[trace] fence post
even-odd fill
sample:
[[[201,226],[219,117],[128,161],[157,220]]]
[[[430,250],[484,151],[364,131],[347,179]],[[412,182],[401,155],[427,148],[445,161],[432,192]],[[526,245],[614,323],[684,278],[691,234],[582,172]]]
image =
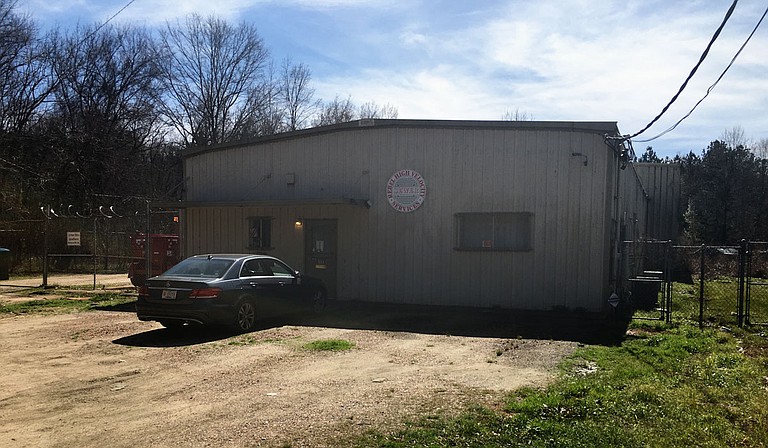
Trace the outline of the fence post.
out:
[[[92,245],[93,263],[93,290],[96,290],[97,265],[98,260],[97,259],[97,219],[94,213],[93,228],[93,241]]]
[[[672,263],[671,259],[673,252],[673,244],[672,240],[668,240],[666,244],[664,272],[664,282],[666,318],[666,323],[671,324],[672,300]]]
[[[631,317],[633,310],[631,303],[631,293],[627,287],[627,280],[630,270],[629,265],[634,242],[628,241],[619,242],[620,251],[617,284],[617,288],[619,296],[619,304],[616,309],[620,318]]]
[[[745,272],[744,276],[745,280],[744,308],[744,324],[748,326],[751,325],[750,318],[751,285],[752,269],[752,259],[753,253],[751,249],[753,245],[748,241],[746,241],[746,249]]]
[[[151,226],[151,206],[150,201],[148,198],[146,201],[146,212],[147,216],[146,219],[145,244],[145,279],[149,279],[152,275],[152,267]]]
[[[737,314],[738,326],[743,328],[744,320],[744,302],[745,294],[746,260],[748,252],[747,247],[747,241],[743,239],[740,244],[739,251],[739,269],[738,267],[739,283],[738,299]]]
[[[48,284],[48,263],[49,241],[49,226],[50,215],[49,217],[50,210],[50,206],[47,204],[45,213],[44,230],[43,228],[44,236],[44,243],[43,266],[43,271],[42,288],[47,288]]]
[[[706,247],[703,243],[701,247],[700,260],[700,277],[699,284],[700,288],[699,295],[699,325],[700,329],[703,329],[704,311],[704,290],[705,282],[704,284],[705,268],[705,251]]]

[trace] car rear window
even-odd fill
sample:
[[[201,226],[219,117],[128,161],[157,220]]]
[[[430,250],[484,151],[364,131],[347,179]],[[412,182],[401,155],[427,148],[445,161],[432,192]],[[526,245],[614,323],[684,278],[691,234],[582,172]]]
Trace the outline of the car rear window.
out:
[[[191,277],[212,278],[218,278],[223,277],[230,267],[234,262],[234,260],[210,258],[188,258],[166,271],[165,275],[170,275]]]

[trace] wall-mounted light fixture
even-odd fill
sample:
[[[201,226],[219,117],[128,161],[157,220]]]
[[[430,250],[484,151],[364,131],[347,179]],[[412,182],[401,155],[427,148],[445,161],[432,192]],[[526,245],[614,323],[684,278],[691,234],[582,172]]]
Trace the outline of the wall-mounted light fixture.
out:
[[[296,218],[294,224],[294,225],[296,229],[300,229],[303,228],[303,220],[300,218]]]

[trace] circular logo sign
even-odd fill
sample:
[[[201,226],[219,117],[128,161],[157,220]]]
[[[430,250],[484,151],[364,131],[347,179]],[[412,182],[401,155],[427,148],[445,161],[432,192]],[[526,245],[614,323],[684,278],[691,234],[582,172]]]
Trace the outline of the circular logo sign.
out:
[[[388,201],[395,210],[406,213],[411,212],[419,208],[424,201],[426,194],[426,184],[423,178],[418,172],[409,169],[405,169],[394,173],[387,183],[386,192]]]

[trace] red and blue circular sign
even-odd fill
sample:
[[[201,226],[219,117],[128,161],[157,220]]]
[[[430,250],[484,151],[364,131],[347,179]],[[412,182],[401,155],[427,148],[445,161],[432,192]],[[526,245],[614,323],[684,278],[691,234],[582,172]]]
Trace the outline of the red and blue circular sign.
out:
[[[413,212],[421,206],[425,199],[426,193],[426,183],[423,177],[416,171],[409,169],[402,169],[393,174],[387,183],[386,191],[387,199],[390,204],[395,210],[405,213]]]

